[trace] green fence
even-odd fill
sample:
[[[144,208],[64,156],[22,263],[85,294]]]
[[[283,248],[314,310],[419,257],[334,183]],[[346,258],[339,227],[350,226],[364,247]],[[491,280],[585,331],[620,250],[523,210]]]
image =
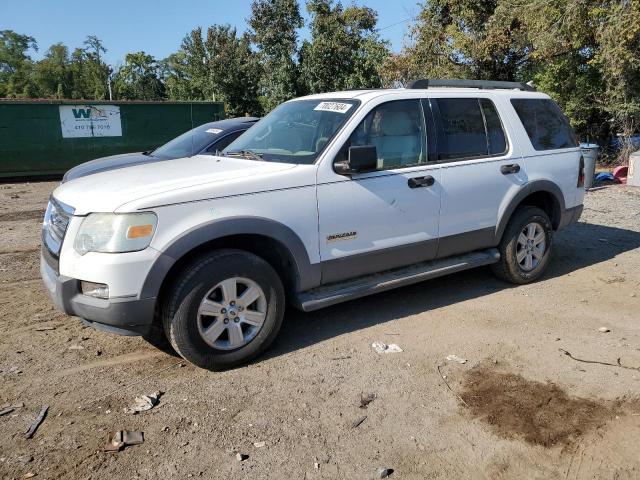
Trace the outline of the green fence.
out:
[[[0,99],[0,177],[59,175],[75,165],[93,159],[114,154],[144,151],[158,146],[186,131],[204,123],[225,118],[223,104],[218,102],[129,102],[107,101],[8,100]]]

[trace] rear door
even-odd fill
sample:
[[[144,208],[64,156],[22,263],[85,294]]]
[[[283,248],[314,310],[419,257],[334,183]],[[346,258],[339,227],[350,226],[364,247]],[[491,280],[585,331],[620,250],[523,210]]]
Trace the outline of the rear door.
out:
[[[504,127],[504,119],[497,105],[499,97],[483,96],[451,96],[441,95],[430,98],[436,135],[436,160],[441,169],[442,187],[441,210],[439,229],[440,239],[437,256],[442,257],[496,245],[495,230],[500,209],[528,181],[520,151],[514,148],[514,143]]]

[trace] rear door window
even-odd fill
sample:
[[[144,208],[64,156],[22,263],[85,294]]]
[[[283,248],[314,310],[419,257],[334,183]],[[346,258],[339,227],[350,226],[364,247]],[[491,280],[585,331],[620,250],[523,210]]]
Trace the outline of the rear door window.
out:
[[[577,142],[573,131],[567,119],[555,102],[549,99],[512,99],[511,102],[524,126],[527,133],[535,150],[549,150],[565,148],[572,148],[577,146]]]
[[[502,124],[492,101],[488,99],[470,98],[440,98],[431,100],[436,106],[435,111],[437,143],[437,157],[439,161],[461,160],[501,155],[507,151],[507,143]]]

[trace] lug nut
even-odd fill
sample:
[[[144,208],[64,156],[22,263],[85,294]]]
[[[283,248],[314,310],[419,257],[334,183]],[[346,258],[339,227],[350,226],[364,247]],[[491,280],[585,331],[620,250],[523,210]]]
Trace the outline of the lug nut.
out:
[[[242,306],[238,306],[237,310],[239,311],[243,311],[244,308]]]
[[[236,317],[234,320],[235,323],[238,323],[239,322],[239,318]]]
[[[225,318],[224,321],[225,324],[228,324],[229,323],[229,319],[227,318]]]
[[[235,301],[231,301],[230,304],[231,306],[235,306]]]
[[[226,314],[227,312],[226,308],[222,308],[221,311],[222,314]]]

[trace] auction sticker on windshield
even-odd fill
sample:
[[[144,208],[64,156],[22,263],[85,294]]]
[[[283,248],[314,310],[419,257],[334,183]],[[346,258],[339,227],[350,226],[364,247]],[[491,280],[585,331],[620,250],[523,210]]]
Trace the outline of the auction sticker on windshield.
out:
[[[316,106],[313,110],[320,111],[328,111],[333,112],[340,113],[344,114],[351,108],[352,104],[337,102],[322,102]]]

